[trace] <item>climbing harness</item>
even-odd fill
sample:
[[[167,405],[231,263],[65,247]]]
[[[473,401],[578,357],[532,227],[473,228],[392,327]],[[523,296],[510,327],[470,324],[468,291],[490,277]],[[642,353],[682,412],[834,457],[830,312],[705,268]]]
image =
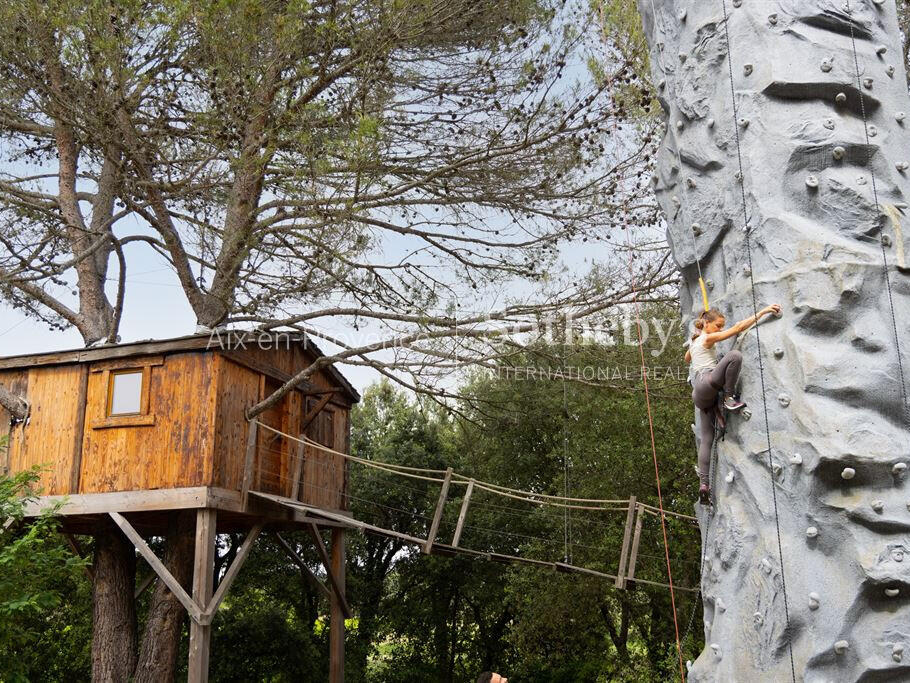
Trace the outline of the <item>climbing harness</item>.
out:
[[[860,108],[863,122],[866,146],[868,153],[866,164],[869,168],[875,206],[888,216],[895,227],[898,239],[898,256],[902,261],[903,255],[903,246],[900,231],[900,219],[895,208],[888,205],[882,206],[879,202],[874,165],[872,163],[872,146],[870,142],[870,136],[857,48],[853,22],[848,20],[857,80],[857,91],[859,95]],[[900,378],[900,390],[904,413],[905,424],[910,426],[910,408],[901,352],[890,275],[888,269],[888,263],[885,240],[880,239],[880,243],[886,287],[888,297],[891,320]],[[851,2],[847,0],[844,7],[848,15],[852,13]]]
[[[774,479],[774,468],[769,419],[759,327],[755,326],[758,362],[766,438],[770,479],[779,557],[786,627],[786,634],[792,682],[796,683],[795,666],[793,654],[791,629],[785,567],[782,544],[776,486]],[[726,0],[721,0],[724,20],[724,34],[727,51],[727,58],[733,120],[733,127],[736,145],[744,224],[744,228],[753,310],[757,321],[758,309],[751,246],[751,231],[749,223],[741,142],[739,132],[735,86],[733,75],[733,66],[732,47],[729,34],[729,19]]]

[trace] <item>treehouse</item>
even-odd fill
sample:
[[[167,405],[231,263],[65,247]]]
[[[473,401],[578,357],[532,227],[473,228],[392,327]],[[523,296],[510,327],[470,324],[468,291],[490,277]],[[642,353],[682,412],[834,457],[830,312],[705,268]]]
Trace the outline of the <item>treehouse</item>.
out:
[[[345,602],[343,533],[348,504],[348,453],[351,406],[360,398],[348,381],[330,365],[323,366],[250,421],[249,412],[299,372],[324,356],[308,339],[284,334],[261,335],[227,333],[0,358],[0,385],[28,403],[28,418],[19,421],[0,407],[0,433],[10,435],[6,453],[0,452],[0,468],[9,475],[40,467],[41,496],[27,507],[30,516],[57,504],[66,534],[92,533],[100,518],[112,518],[191,614],[190,681],[207,679],[209,623],[258,533],[303,527],[311,533],[323,559],[331,588],[319,586],[332,603],[333,624],[343,624],[342,614],[349,611]],[[196,551],[192,596],[175,581],[142,538],[166,533],[170,513],[181,508],[197,510]],[[247,543],[212,595],[215,532],[248,531]],[[331,559],[320,537],[322,528],[332,529]],[[339,668],[343,642],[334,637],[333,666]]]

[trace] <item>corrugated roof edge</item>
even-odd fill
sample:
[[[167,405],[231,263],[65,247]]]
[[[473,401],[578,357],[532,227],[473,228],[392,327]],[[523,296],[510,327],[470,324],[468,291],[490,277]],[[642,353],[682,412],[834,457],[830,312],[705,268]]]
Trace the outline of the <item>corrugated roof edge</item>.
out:
[[[150,354],[195,351],[238,350],[230,348],[232,338],[237,343],[237,335],[258,334],[242,330],[220,331],[218,335],[208,334],[198,334],[159,340],[146,340],[81,348],[47,353],[39,353],[0,357],[0,370],[73,363],[92,362],[102,360]],[[347,379],[332,363],[325,370],[347,391],[355,402],[360,400],[360,395]],[[285,335],[292,342],[302,343],[318,357],[327,356],[309,337],[300,333],[275,333]],[[228,344],[226,347],[222,335],[227,336]]]

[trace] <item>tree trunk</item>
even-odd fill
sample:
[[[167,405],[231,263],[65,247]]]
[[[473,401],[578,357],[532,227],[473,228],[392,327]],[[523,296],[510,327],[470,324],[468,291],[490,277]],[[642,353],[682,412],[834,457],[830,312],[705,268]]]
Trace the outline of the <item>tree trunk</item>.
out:
[[[145,625],[134,679],[135,683],[167,683],[175,680],[176,663],[186,614],[185,608],[162,581],[157,581],[149,607],[148,618]],[[195,518],[194,512],[185,510],[173,514],[170,521],[164,558],[165,566],[183,587],[190,591],[193,565]]]
[[[133,595],[135,582],[136,558],[133,546],[109,519],[97,525],[95,532],[93,602],[92,681],[124,683],[132,676],[136,661],[137,635],[135,605]]]
[[[659,155],[655,189],[667,218],[669,242],[683,275],[682,309],[688,321],[702,309],[695,258],[699,259],[713,302],[732,321],[753,315],[753,287],[758,304],[782,303],[784,317],[768,320],[741,340],[745,360],[740,389],[752,415],[730,416],[725,440],[719,443],[713,514],[698,506],[706,555],[702,573],[707,647],[692,667],[690,681],[775,680],[906,680],[910,655],[907,549],[907,401],[900,374],[910,371],[905,321],[910,313],[910,279],[904,258],[910,248],[910,223],[904,214],[910,186],[904,162],[910,162],[910,105],[894,1],[868,0],[638,0],[651,50],[652,75],[669,122]]]
[[[21,421],[27,418],[29,411],[29,405],[27,401],[11,392],[1,384],[0,387],[0,405],[7,410],[16,421]]]

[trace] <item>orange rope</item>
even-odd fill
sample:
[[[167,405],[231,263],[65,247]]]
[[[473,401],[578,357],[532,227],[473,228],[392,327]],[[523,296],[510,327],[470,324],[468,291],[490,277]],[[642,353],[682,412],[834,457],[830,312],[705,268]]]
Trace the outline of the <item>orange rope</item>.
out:
[[[685,683],[686,679],[676,607],[674,587],[669,551],[668,538],[660,481],[659,465],[657,456],[652,411],[651,407],[643,347],[642,330],[636,280],[634,270],[633,254],[630,233],[626,218],[626,208],[624,204],[623,219],[629,251],[629,267],[636,319],[638,340],[648,419],[653,462],[655,470],[655,476],[664,546],[675,632],[676,644],[680,669],[681,681]]]

